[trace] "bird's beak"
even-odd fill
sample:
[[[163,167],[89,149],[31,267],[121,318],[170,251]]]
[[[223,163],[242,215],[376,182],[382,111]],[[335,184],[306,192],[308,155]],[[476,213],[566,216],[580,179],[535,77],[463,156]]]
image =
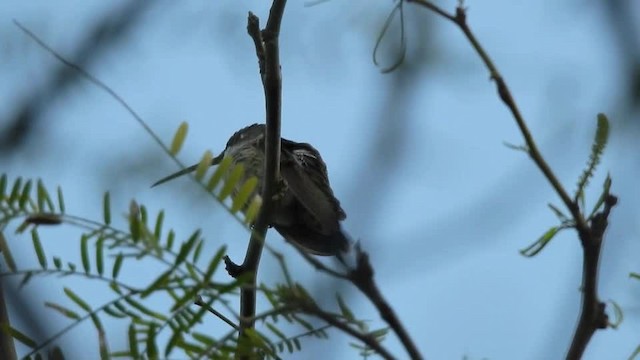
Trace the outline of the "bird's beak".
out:
[[[192,172],[196,170],[199,164],[194,165],[190,166],[179,171],[169,175],[161,179],[154,183],[151,187],[154,187],[162,184],[179,177]],[[224,157],[225,153],[226,152],[222,152],[222,153],[212,159],[210,166],[214,166],[219,164]]]

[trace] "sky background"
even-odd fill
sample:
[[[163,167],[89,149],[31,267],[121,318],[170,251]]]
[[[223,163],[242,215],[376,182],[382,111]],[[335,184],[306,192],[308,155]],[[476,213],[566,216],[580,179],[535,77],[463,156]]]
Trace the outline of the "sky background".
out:
[[[452,24],[419,7],[405,4],[406,61],[397,71],[384,75],[372,61],[372,52],[387,15],[393,7],[392,1],[335,0],[311,7],[300,1],[288,2],[280,39],[283,83],[282,137],[315,145],[327,163],[332,186],[348,216],[343,227],[369,251],[379,285],[428,359],[562,359],[573,335],[580,307],[581,249],[575,232],[565,230],[536,258],[524,258],[518,253],[558,221],[546,205],[560,200],[528,157],[503,145],[523,143],[512,116],[500,101],[485,69],[460,31]],[[600,297],[620,304],[626,319],[618,330],[598,331],[587,349],[586,359],[626,359],[640,343],[640,283],[629,279],[628,272],[640,272],[638,160],[639,110],[628,100],[626,54],[612,31],[603,5],[596,1],[468,1],[468,23],[503,74],[544,156],[568,191],[572,191],[588,157],[599,111],[610,115],[612,134],[600,168],[587,193],[587,204],[594,204],[608,171],[613,179],[612,192],[621,199],[612,214],[602,255]],[[101,47],[84,68],[113,88],[168,143],[181,120],[191,124],[187,142],[179,157],[186,164],[197,162],[205,149],[220,153],[229,136],[241,127],[264,120],[264,99],[253,45],[245,30],[247,11],[253,11],[265,24],[269,3],[265,1],[161,1],[139,5],[136,23],[118,40]],[[184,237],[201,226],[210,253],[227,243],[231,259],[242,259],[248,234],[187,178],[152,190],[149,185],[177,168],[124,109],[97,87],[81,79],[50,97],[25,141],[1,152],[0,170],[12,177],[42,178],[52,188],[59,185],[64,189],[67,212],[100,220],[102,192],[111,191],[114,215],[126,213],[131,198],[147,206],[152,213],[166,208],[165,224]],[[134,11],[130,1],[0,1],[1,52],[0,57],[0,132],[5,131],[17,108],[52,80],[52,71],[61,65],[18,30],[11,20],[17,19],[63,55],[72,57],[98,21]],[[296,279],[333,307],[335,291],[343,292],[359,318],[370,319],[372,328],[382,326],[374,310],[356,291],[313,270],[272,231],[268,242],[285,254]],[[38,309],[40,320],[59,330],[69,321],[50,311],[40,311],[46,299],[68,304],[61,289],[68,285],[97,306],[111,296],[104,284],[68,279],[36,279],[23,291]],[[308,339],[294,359],[358,358],[346,337],[333,330],[330,340]],[[42,229],[41,236],[48,254],[78,260],[79,245],[77,229]],[[65,335],[64,349],[71,354],[98,354],[95,331],[89,322]],[[10,227],[6,233],[21,268],[36,266],[28,235],[16,236]],[[398,53],[399,23],[395,20],[381,46],[379,63],[392,65]],[[160,267],[133,264],[123,270],[132,282],[144,283],[158,274]],[[112,350],[126,347],[126,322],[106,321]],[[265,253],[261,265],[260,280],[272,284],[280,279],[276,261]],[[393,336],[385,342],[401,359],[406,356]],[[453,12],[455,1],[439,1],[443,7]],[[631,14],[640,14],[640,3],[630,4]],[[23,304],[11,304],[14,314]]]

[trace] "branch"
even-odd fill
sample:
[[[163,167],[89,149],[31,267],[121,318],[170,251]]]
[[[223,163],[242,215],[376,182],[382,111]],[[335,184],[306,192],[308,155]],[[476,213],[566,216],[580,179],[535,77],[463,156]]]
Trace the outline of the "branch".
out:
[[[284,11],[286,0],[273,0],[266,28],[259,32],[259,19],[253,13],[249,13],[247,28],[256,48],[256,54],[258,58],[265,97],[266,114],[265,169],[261,196],[263,201],[260,212],[255,223],[244,260],[241,266],[234,265],[229,258],[224,258],[231,275],[246,273],[249,277],[247,282],[242,286],[240,300],[240,345],[247,329],[253,329],[255,324],[257,272],[264,244],[266,233],[273,207],[273,197],[280,174],[280,168],[281,90],[281,77],[279,57],[279,40],[280,27]]]
[[[332,326],[359,340],[373,350],[384,359],[391,360],[396,358],[384,348],[377,340],[377,339],[369,334],[358,331],[342,321],[340,321],[336,315],[323,310],[314,303],[303,299],[296,298],[295,305],[301,311],[319,318],[323,320]]]
[[[466,9],[461,5],[457,6],[455,15],[450,14],[427,0],[405,0],[415,3],[432,11],[457,25],[462,31],[489,71],[491,79],[495,81],[499,97],[511,112],[525,140],[527,152],[537,166],[547,179],[571,214],[583,249],[582,306],[579,322],[566,359],[580,359],[584,352],[589,341],[597,329],[602,329],[608,327],[608,320],[605,310],[605,303],[599,300],[597,293],[597,282],[600,252],[610,210],[617,203],[617,198],[612,195],[606,194],[605,208],[592,219],[590,225],[586,221],[577,202],[572,200],[541,154],[511,93],[504,79],[487,53],[478,41],[466,22]]]
[[[589,237],[581,238],[583,250],[582,300],[582,305],[580,317],[578,323],[571,345],[567,354],[567,359],[581,359],[589,342],[596,330],[607,328],[609,324],[607,315],[605,309],[606,304],[599,299],[597,292],[597,284],[599,268],[599,261],[604,233],[608,225],[608,218],[612,207],[616,205],[617,199],[615,196],[607,194],[604,210],[593,217],[590,228]]]
[[[423,358],[409,334],[393,309],[384,298],[375,281],[373,269],[369,261],[369,255],[358,246],[355,248],[357,263],[356,268],[349,273],[349,279],[374,305],[382,318],[393,330],[398,337],[409,354],[411,359],[421,359]]]

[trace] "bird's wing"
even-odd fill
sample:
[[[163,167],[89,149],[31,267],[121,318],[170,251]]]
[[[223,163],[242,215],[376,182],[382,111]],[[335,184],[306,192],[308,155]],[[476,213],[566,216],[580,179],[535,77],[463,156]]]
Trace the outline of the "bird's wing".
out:
[[[319,223],[322,230],[332,232],[339,228],[339,220],[343,220],[346,216],[330,187],[326,167],[318,152],[310,144],[298,143],[283,139],[283,155],[285,163],[281,167],[281,175],[294,195]]]

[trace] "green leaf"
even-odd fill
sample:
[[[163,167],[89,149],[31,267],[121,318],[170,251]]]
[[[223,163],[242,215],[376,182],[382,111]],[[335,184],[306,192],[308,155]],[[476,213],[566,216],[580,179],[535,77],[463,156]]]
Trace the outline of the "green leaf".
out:
[[[559,208],[554,205],[550,203],[547,203],[548,207],[551,209],[561,222],[566,222],[570,220]]]
[[[577,188],[575,195],[575,199],[576,201],[584,197],[584,189],[585,189],[590,179],[594,174],[608,141],[609,133],[609,122],[605,114],[601,113],[597,115],[597,127],[587,167],[585,168],[578,181]]]
[[[2,231],[0,231],[0,252],[1,252],[4,259],[6,265],[11,272],[16,272],[17,269],[16,264],[9,247],[5,237],[4,236]]]
[[[103,202],[103,212],[104,222],[107,226],[111,224],[111,212],[110,195],[110,191],[109,193],[108,191],[104,193]]]
[[[195,176],[196,180],[200,181],[204,176],[206,172],[211,165],[212,160],[213,158],[213,154],[208,149],[203,155],[197,167],[195,172]]]
[[[561,227],[555,226],[547,230],[538,240],[528,247],[524,249],[520,250],[521,255],[528,257],[532,257],[538,254],[552,239],[558,232],[564,229],[564,227],[560,226]]]
[[[130,297],[125,297],[124,300],[126,302],[141,313],[161,321],[167,321],[167,317],[160,313],[154,311],[146,307],[140,303],[134,300]]]
[[[34,248],[35,251],[38,259],[38,261],[42,269],[46,269],[47,267],[47,263],[46,256],[42,247],[37,230],[33,229],[31,232],[32,240]]]
[[[112,276],[115,280],[118,276],[123,262],[124,257],[122,253],[119,253],[116,257],[112,271]]]
[[[141,298],[146,298],[152,293],[162,288],[168,284],[170,280],[170,278],[173,273],[173,269],[169,269],[163,273],[140,294]]]
[[[632,278],[634,278],[640,280],[640,274],[638,273],[631,272],[629,276]]]
[[[128,334],[129,348],[130,354],[132,359],[136,359],[140,358],[139,350],[138,349],[137,345],[138,345],[136,337],[136,331],[134,323],[133,322],[129,324]]]
[[[39,345],[38,343],[25,334],[8,324],[9,323],[0,324],[3,332],[12,336],[16,340],[28,347],[32,349]]]
[[[50,212],[54,212],[55,208],[48,192],[42,181],[39,179],[37,183],[38,208],[39,213],[40,212],[46,211]],[[48,209],[45,210],[45,204]]]
[[[244,183],[240,188],[236,195],[233,199],[233,203],[231,208],[231,212],[234,213],[238,211],[245,206],[250,196],[252,196],[258,184],[258,179],[254,176],[245,181]]]
[[[252,200],[247,209],[245,213],[245,218],[244,222],[247,224],[252,224],[259,213],[262,204],[262,200],[260,196],[255,196]]]
[[[19,205],[20,208],[24,210],[25,206],[30,199],[30,193],[32,185],[32,181],[28,180],[23,188],[20,196]]]
[[[624,315],[621,307],[615,301],[611,300],[607,301],[612,304],[614,312],[614,320],[613,322],[609,322],[609,327],[616,329],[619,327],[623,320],[623,315]]]
[[[206,281],[210,280],[213,276],[227,250],[227,247],[223,245],[218,250],[210,262],[205,273],[204,280],[205,281]]]
[[[168,236],[167,235],[167,240],[165,245],[165,249],[169,251],[172,251],[172,247],[175,239],[175,232],[172,230],[170,230]]]
[[[200,230],[196,230],[191,236],[185,243],[183,243],[174,263],[174,267],[176,267],[186,260],[187,257],[197,240],[200,235]]]
[[[69,288],[65,287],[64,289],[64,293],[75,303],[80,307],[87,312],[91,312],[92,311],[91,307]]]
[[[198,240],[197,243],[197,244],[193,253],[192,260],[193,263],[197,263],[198,260],[202,250],[203,242],[202,240]]]
[[[96,268],[99,275],[102,276],[104,272],[104,244],[105,238],[101,236],[96,242]]]
[[[2,200],[5,198],[6,194],[7,180],[7,176],[6,174],[2,174],[0,177],[0,200]]]
[[[342,315],[347,321],[352,322],[356,320],[354,315],[350,309],[348,307],[342,298],[337,292],[336,294],[336,298]]]
[[[237,186],[239,182],[244,176],[245,171],[243,164],[238,164],[234,166],[229,175],[226,179],[224,184],[219,194],[218,195],[218,199],[221,201],[225,200],[233,191]]]
[[[58,257],[53,257],[53,261],[54,265],[55,266],[57,270],[61,270],[63,265],[61,259]]]
[[[216,187],[222,178],[227,172],[231,165],[232,165],[233,161],[232,157],[226,155],[221,161],[208,182],[206,187],[208,191],[213,191]]]
[[[90,262],[89,257],[88,246],[89,236],[88,236],[84,234],[81,237],[81,257],[83,268],[86,274],[90,273]]]
[[[594,206],[590,215],[589,214],[589,219],[590,219],[600,210],[606,199],[609,195],[612,182],[610,175],[611,174],[607,174],[607,176],[603,184],[603,190],[598,200]]]
[[[45,306],[54,310],[66,317],[74,320],[78,320],[82,317],[81,316],[75,312],[61,305],[49,302],[45,302]]]
[[[277,327],[267,322],[265,322],[265,326],[279,338],[284,341],[288,340],[287,339],[287,336],[278,329],[277,328]]]
[[[60,213],[64,214],[65,212],[65,204],[63,195],[62,190],[60,186],[58,186],[57,189],[58,206],[60,211]]]
[[[188,123],[183,121],[178,128],[173,138],[170,148],[170,155],[176,156],[179,152],[186,138],[188,131]]]
[[[158,242],[160,238],[161,239],[164,216],[165,215],[164,210],[163,210],[159,212],[157,217],[156,220],[154,231],[154,239]]]
[[[15,181],[9,196],[8,201],[10,203],[12,203],[18,200],[19,200],[18,197],[20,193],[20,189],[22,188],[22,178],[18,177]]]
[[[153,322],[149,327],[147,333],[147,343],[146,341],[147,354],[148,358],[152,360],[154,359],[158,359],[158,351],[155,339],[156,335],[156,326]]]

